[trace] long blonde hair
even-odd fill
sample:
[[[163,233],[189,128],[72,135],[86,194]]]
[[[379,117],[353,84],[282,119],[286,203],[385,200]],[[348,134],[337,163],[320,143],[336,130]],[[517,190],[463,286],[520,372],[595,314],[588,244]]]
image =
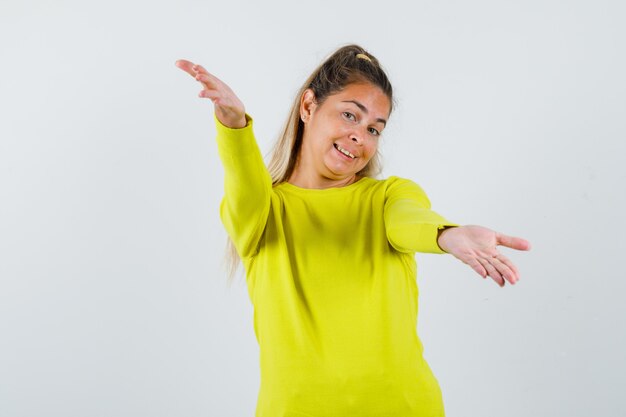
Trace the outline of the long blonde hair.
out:
[[[360,46],[352,44],[339,48],[317,67],[300,88],[293,102],[287,119],[281,132],[271,151],[268,166],[268,170],[274,186],[287,181],[293,173],[301,147],[304,128],[304,124],[300,117],[300,105],[301,97],[307,89],[311,89],[314,93],[317,104],[322,104],[327,97],[344,89],[348,85],[359,82],[367,82],[378,87],[386,94],[393,106],[393,92],[392,87],[385,72],[376,58]],[[229,285],[232,281],[240,262],[240,258],[231,239],[228,238],[225,258]],[[380,173],[381,169],[380,156],[377,152],[357,175],[363,176],[374,177]]]

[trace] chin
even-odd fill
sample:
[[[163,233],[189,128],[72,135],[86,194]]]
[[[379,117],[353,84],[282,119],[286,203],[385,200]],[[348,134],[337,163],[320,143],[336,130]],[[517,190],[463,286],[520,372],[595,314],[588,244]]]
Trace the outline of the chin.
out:
[[[352,175],[361,170],[362,168],[357,169],[354,167],[347,167],[342,165],[332,164],[327,164],[325,167],[327,173],[333,175],[333,176],[344,177]]]
[[[366,165],[362,166],[359,163],[358,166],[354,166],[342,164],[330,163],[325,164],[326,176],[334,180],[338,180],[347,178],[355,175],[360,172],[364,170]]]

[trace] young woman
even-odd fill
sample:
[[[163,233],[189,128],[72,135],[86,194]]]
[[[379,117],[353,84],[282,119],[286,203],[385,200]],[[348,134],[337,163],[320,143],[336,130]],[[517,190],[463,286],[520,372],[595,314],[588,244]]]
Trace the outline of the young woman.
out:
[[[225,194],[221,207],[221,218],[245,270],[248,289],[254,308],[254,328],[260,347],[261,382],[256,417],[441,417],[445,413],[439,385],[422,355],[423,348],[416,332],[418,316],[415,252],[450,253],[484,277],[489,276],[501,286],[517,282],[519,275],[516,266],[496,249],[498,245],[528,251],[529,242],[478,226],[457,226],[434,212],[426,195],[416,183],[402,178],[375,179],[378,170],[377,149],[392,109],[392,86],[376,58],[355,44],[338,49],[315,70],[299,91],[282,135],[266,168],[253,134],[253,122],[231,88],[200,66],[181,59],[175,63],[204,86],[199,97],[208,98],[214,103],[219,155],[225,168]]]

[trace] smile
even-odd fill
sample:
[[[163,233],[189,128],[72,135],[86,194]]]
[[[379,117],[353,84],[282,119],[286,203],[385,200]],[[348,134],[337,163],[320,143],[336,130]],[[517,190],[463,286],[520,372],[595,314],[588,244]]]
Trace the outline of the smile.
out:
[[[343,148],[336,144],[334,144],[334,147],[340,152],[348,157],[352,159],[353,159],[357,158],[351,153],[347,150]]]

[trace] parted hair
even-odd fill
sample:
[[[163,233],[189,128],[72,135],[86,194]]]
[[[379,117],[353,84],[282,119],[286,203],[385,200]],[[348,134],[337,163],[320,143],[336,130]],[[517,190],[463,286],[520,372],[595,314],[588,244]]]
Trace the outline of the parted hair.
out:
[[[297,92],[282,130],[270,153],[268,169],[273,185],[288,181],[294,171],[302,144],[304,125],[300,117],[300,106],[301,98],[307,89],[312,89],[317,104],[321,105],[329,96],[338,93],[351,84],[358,83],[368,83],[380,88],[389,99],[393,110],[393,92],[391,84],[385,72],[377,59],[363,48],[354,44],[349,44],[338,49],[324,60],[312,73]],[[234,276],[240,260],[232,241],[228,238],[226,259],[229,284]],[[374,177],[380,173],[381,169],[380,156],[377,152],[357,175],[370,177]]]

